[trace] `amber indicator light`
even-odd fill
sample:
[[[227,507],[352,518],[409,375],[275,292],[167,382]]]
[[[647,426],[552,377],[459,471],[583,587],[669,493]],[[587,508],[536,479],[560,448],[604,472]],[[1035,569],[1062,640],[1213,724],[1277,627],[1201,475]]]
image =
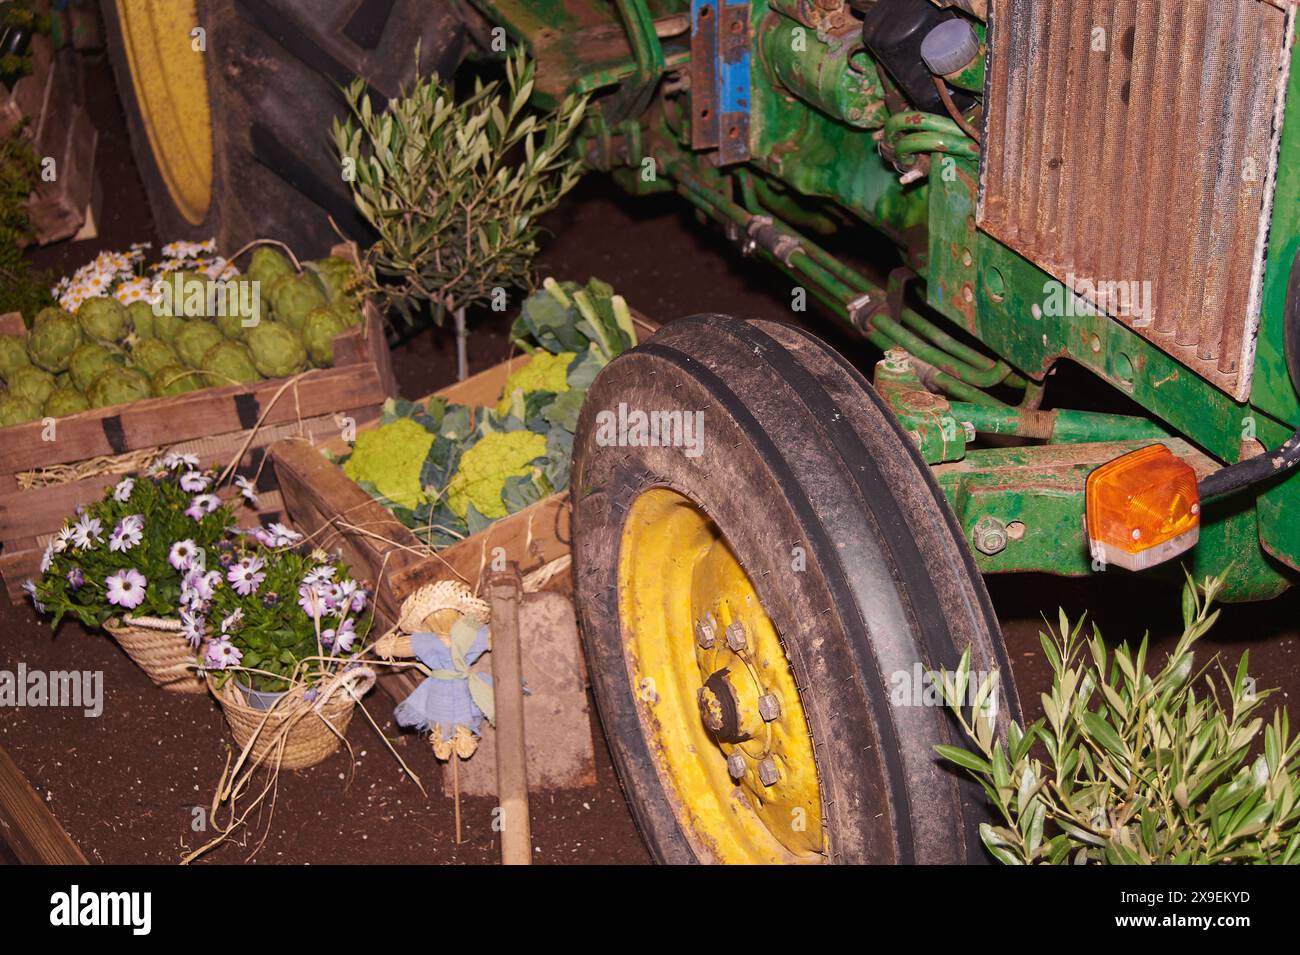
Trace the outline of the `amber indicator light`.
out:
[[[1187,550],[1195,544],[1199,536],[1199,500],[1195,470],[1161,443],[1126,454],[1099,467],[1088,476],[1086,483],[1086,525],[1092,557],[1131,570],[1140,570],[1163,562]]]

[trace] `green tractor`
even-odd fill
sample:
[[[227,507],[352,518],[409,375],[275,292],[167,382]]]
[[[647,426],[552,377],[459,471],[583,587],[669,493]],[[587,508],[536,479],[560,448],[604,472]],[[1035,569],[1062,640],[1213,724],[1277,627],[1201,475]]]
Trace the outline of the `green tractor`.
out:
[[[521,43],[538,63],[536,102],[546,107],[577,91],[593,96],[579,147],[586,162],[634,193],[674,192],[882,352],[871,379],[799,327],[707,314],[672,322],[600,373],[583,408],[572,482],[576,599],[601,718],[634,815],[656,858],[672,862],[982,862],[976,824],[986,817],[983,792],[938,762],[934,745],[959,742],[944,709],[895,697],[896,678],[954,666],[969,647],[973,670],[1001,673],[996,722],[1020,720],[1019,699],[982,574],[1036,571],[1059,575],[1225,576],[1222,600],[1265,600],[1284,592],[1300,570],[1300,477],[1300,396],[1300,59],[1294,0],[479,0],[448,6],[464,40],[499,52]],[[1042,410],[1045,383],[1063,361],[1083,367],[1146,413],[1126,415],[1071,409],[1069,396],[1053,391],[1053,410]],[[827,248],[868,228],[893,241],[903,265],[876,281]]]

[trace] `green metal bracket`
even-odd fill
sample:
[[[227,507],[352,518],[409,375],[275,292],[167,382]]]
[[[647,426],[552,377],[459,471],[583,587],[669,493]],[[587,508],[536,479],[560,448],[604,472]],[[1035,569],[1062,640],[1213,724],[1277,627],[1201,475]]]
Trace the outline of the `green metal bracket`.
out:
[[[603,108],[610,125],[616,125],[631,117],[637,117],[645,110],[665,69],[665,57],[655,30],[653,18],[644,0],[615,0],[619,14],[625,28],[635,61],[634,72],[614,95],[604,101]]]
[[[1088,551],[1084,526],[1086,477],[1095,467],[1122,454],[1151,444],[1150,439],[1118,442],[1050,445],[970,450],[960,462],[939,464],[933,472],[950,505],[983,573],[1038,572],[1075,577],[1128,571],[1098,565]],[[1265,556],[1259,545],[1256,512],[1247,500],[1245,506],[1208,503],[1203,510],[1200,540],[1184,557],[1141,573],[1144,578],[1177,584],[1183,565],[1196,576],[1226,575],[1224,601],[1266,600],[1285,591],[1294,582],[1291,574]],[[1166,438],[1160,441],[1202,473],[1216,466],[1212,460],[1182,439]]]

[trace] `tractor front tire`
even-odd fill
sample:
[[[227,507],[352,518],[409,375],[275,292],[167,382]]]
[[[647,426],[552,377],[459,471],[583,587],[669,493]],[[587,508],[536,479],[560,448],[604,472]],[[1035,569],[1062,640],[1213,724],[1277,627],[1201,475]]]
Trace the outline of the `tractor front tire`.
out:
[[[791,326],[707,315],[675,321],[601,371],[584,403],[575,446],[572,485],[576,598],[597,706],[634,817],[655,858],[665,862],[958,863],[988,861],[976,829],[989,814],[979,785],[941,763],[934,745],[963,743],[948,712],[915,684],[935,668],[953,669],[968,646],[974,670],[999,672],[998,726],[1020,717],[1011,673],[988,596],[942,494],[910,441],[861,375],[819,340]]]

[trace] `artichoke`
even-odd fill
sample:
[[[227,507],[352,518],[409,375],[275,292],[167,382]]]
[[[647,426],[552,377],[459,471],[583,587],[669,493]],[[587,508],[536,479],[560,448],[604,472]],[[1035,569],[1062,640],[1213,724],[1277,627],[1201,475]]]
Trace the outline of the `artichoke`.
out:
[[[202,369],[217,380],[213,383],[219,386],[233,382],[244,383],[260,380],[261,376],[246,348],[237,341],[223,340],[212,346],[203,357]]]
[[[43,409],[44,415],[52,417],[59,417],[89,410],[89,403],[83,394],[71,386],[61,386],[52,391],[46,400]]]
[[[262,294],[265,296],[273,282],[280,277],[294,275],[294,269],[288,259],[278,251],[266,246],[259,246],[253,253],[246,273],[248,277],[260,285]]]
[[[364,320],[364,314],[360,306],[344,301],[339,301],[331,304],[331,309],[342,318],[346,326],[360,325]]]
[[[8,380],[11,374],[19,368],[30,365],[30,360],[27,353],[27,342],[25,336],[0,335],[0,379]]]
[[[114,366],[121,366],[123,362],[121,356],[98,342],[84,342],[74,351],[69,361],[69,375],[72,385],[78,390],[85,393],[100,374]]]
[[[155,337],[155,318],[152,305],[142,300],[138,300],[127,306],[127,311],[133,331],[137,339],[150,338]]]
[[[153,314],[153,337],[170,345],[174,345],[176,336],[184,324],[184,320],[166,312]]]
[[[162,396],[176,395],[206,387],[206,383],[203,379],[203,375],[199,372],[187,369],[176,364],[164,366],[154,373],[152,377],[152,385],[157,395]]]
[[[246,278],[231,280],[228,284],[226,294],[226,313],[217,316],[216,325],[225,337],[232,340],[242,340],[249,329],[260,322],[265,307],[262,301],[259,285]]]
[[[93,406],[98,407],[128,403],[153,396],[153,390],[150,378],[137,368],[111,367],[95,379],[88,392],[88,399]]]
[[[136,342],[131,351],[131,358],[132,364],[151,376],[160,369],[168,365],[180,365],[180,360],[173,348],[161,340],[147,337]]]
[[[285,377],[303,370],[307,361],[307,355],[303,343],[291,328],[278,322],[263,322],[248,331],[247,344],[256,368],[263,376],[270,378]]]
[[[176,352],[184,364],[192,368],[198,369],[202,368],[203,356],[216,343],[225,339],[215,325],[199,320],[190,320],[184,322],[182,327],[175,336],[173,342]]]
[[[275,319],[286,323],[296,330],[300,329],[309,312],[313,309],[327,304],[324,294],[319,283],[310,274],[280,276],[270,288],[270,297]]]
[[[50,373],[29,365],[14,372],[8,382],[10,395],[28,400],[37,407],[42,406],[51,393],[56,389],[55,377]]]
[[[33,328],[52,318],[59,317],[64,317],[73,318],[72,314],[65,310],[56,306],[48,306],[38,311],[35,316],[32,323]]]
[[[333,338],[347,328],[346,321],[335,308],[328,306],[315,308],[307,316],[300,331],[302,339],[312,363],[317,367],[327,367],[333,363]]]
[[[28,337],[28,354],[34,364],[47,371],[58,372],[66,370],[72,354],[82,340],[80,328],[76,319],[71,315],[64,313],[49,316],[33,328]]]
[[[113,297],[101,296],[87,299],[81,303],[76,312],[76,317],[84,336],[88,339],[109,343],[121,342],[126,336],[130,327],[126,308]]]
[[[39,407],[27,399],[11,394],[5,394],[0,400],[0,427],[4,427],[34,420],[40,417],[41,411]]]
[[[306,263],[308,267],[316,276],[323,287],[329,303],[346,302],[355,294],[360,280],[357,270],[351,262],[338,256],[332,256]]]

